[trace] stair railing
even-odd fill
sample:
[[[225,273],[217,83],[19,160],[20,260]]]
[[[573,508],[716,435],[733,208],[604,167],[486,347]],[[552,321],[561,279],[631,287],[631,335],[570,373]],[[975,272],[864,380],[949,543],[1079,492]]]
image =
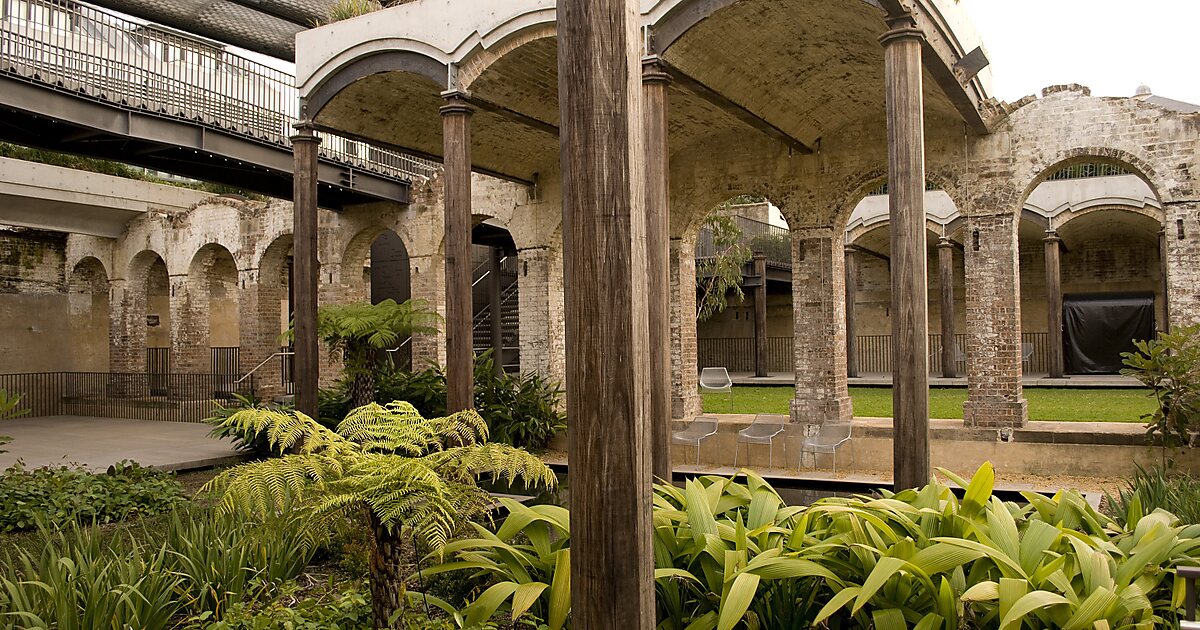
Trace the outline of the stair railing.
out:
[[[276,352],[265,359],[243,376],[235,381],[233,385],[238,385],[250,377],[269,362],[277,357],[289,356],[293,356],[296,352],[282,351],[280,352]]]

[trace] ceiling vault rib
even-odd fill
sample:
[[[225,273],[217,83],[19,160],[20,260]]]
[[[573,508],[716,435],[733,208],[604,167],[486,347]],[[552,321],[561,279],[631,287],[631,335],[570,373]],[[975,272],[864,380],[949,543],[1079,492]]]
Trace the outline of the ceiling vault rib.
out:
[[[737,103],[672,65],[660,60],[664,68],[678,86],[731,115],[736,119],[761,132],[768,136],[776,139],[792,149],[803,154],[810,154],[814,151],[807,143],[794,137],[752,111]]]
[[[479,110],[494,114],[530,128],[555,137],[559,137],[559,129],[556,125],[522,113],[509,108],[475,96],[470,96],[467,101]]]

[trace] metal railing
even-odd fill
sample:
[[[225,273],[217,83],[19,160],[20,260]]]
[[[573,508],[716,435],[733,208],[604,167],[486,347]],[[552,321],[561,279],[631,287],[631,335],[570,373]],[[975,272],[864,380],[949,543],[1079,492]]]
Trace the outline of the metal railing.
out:
[[[699,367],[722,366],[733,372],[749,372],[754,370],[755,342],[754,338],[711,338],[698,340],[697,355]],[[856,337],[858,371],[860,375],[878,375],[891,373],[891,335],[860,335]],[[1028,358],[1023,358],[1023,371],[1028,374],[1044,374],[1047,370],[1047,333],[1022,333],[1022,343],[1029,352]],[[786,373],[794,370],[793,337],[769,337],[768,342],[768,371]],[[930,334],[929,339],[929,362],[931,375],[938,376],[942,374],[941,363],[941,334]],[[955,339],[956,370],[959,377],[965,377],[967,369],[966,346],[967,334],[956,334]]]
[[[299,99],[293,75],[230,52],[221,44],[156,25],[136,22],[85,4],[60,0],[0,0],[0,74],[113,106],[178,119],[290,150],[290,137],[299,113]],[[432,176],[438,167],[433,162],[325,133],[318,152],[321,158],[398,180]]]
[[[767,259],[768,264],[790,267],[792,260],[790,233],[788,229],[740,216],[731,216],[742,235],[738,241],[752,252],[763,252]],[[715,257],[720,253],[715,245],[712,230],[702,229],[698,237],[695,256],[698,260]]]
[[[210,373],[215,374],[230,375],[239,376],[240,358],[240,347],[235,346],[231,347],[210,347]]]
[[[201,422],[212,414],[214,403],[230,401],[235,394],[248,396],[253,394],[254,384],[252,379],[235,385],[235,375],[221,374],[170,374],[48,372],[40,373],[0,374],[0,388],[21,397],[20,409],[28,411],[30,416],[69,415],[181,422]]]

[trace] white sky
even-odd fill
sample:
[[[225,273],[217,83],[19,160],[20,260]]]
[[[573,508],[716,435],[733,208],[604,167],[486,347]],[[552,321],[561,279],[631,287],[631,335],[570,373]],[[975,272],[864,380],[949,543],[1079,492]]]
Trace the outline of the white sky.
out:
[[[985,43],[992,64],[994,96],[1010,102],[1029,94],[1040,94],[1042,87],[1075,82],[1089,87],[1096,96],[1131,96],[1142,82],[1150,86],[1156,95],[1200,104],[1200,0],[960,0]]]

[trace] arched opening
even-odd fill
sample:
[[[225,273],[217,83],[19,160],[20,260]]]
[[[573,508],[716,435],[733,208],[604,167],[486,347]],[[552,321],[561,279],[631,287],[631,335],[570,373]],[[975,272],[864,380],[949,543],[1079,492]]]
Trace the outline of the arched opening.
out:
[[[105,372],[109,371],[110,324],[109,279],[102,262],[94,257],[88,257],[79,261],[71,271],[68,286],[69,321],[72,341],[72,370],[82,372]]]
[[[127,297],[125,306],[127,320],[123,332],[128,338],[117,337],[114,349],[121,371],[142,372],[148,375],[150,395],[165,395],[167,388],[167,376],[172,370],[171,343],[170,281],[166,264],[158,253],[150,250],[144,250],[133,257],[129,267]]]
[[[238,297],[238,270],[232,254],[225,248],[216,244],[208,244],[201,248],[194,257],[189,268],[189,320],[186,324],[190,329],[186,342],[191,346],[184,354],[191,358],[189,369],[195,371],[206,371],[212,374],[229,376],[240,375],[240,303]]]
[[[389,229],[372,228],[359,233],[350,242],[343,255],[343,271],[347,281],[344,297],[347,302],[367,302],[378,304],[389,299],[399,303],[411,298],[411,269],[407,246],[397,233]],[[387,350],[387,355],[393,366],[403,370],[411,369],[412,357],[411,340],[403,340],[397,347]]]
[[[1165,324],[1168,316],[1161,247],[1162,214],[1154,189],[1143,175],[1125,164],[1098,159],[1074,160],[1043,172],[1024,205],[1018,229],[1023,373],[1030,375],[1117,374],[1122,366],[1121,353],[1134,350],[1132,340],[1153,337],[1157,328]]]
[[[494,364],[499,369],[515,372],[520,372],[520,300],[519,289],[520,267],[518,263],[516,245],[510,232],[504,224],[493,218],[475,216],[472,232],[472,338],[475,354],[492,350]]]
[[[761,366],[769,374],[790,374],[794,369],[793,335],[792,244],[787,222],[778,208],[765,197],[749,194],[733,197],[718,205],[705,216],[697,229],[695,252],[696,286],[695,309],[698,367],[724,367],[731,373],[758,373]],[[759,358],[759,337],[765,337],[766,357]],[[755,254],[762,254],[761,269],[756,268]],[[757,291],[765,284],[765,295],[761,299]],[[760,279],[760,271],[765,271],[765,281]]]
[[[851,378],[870,378],[893,374],[891,365],[892,304],[890,266],[891,241],[887,187],[882,182],[858,202],[848,220],[846,231],[846,299],[848,373]],[[966,373],[965,262],[963,236],[959,212],[953,199],[935,183],[928,182],[925,193],[927,294],[929,368],[931,375],[959,377]],[[943,339],[950,333],[954,339]]]

